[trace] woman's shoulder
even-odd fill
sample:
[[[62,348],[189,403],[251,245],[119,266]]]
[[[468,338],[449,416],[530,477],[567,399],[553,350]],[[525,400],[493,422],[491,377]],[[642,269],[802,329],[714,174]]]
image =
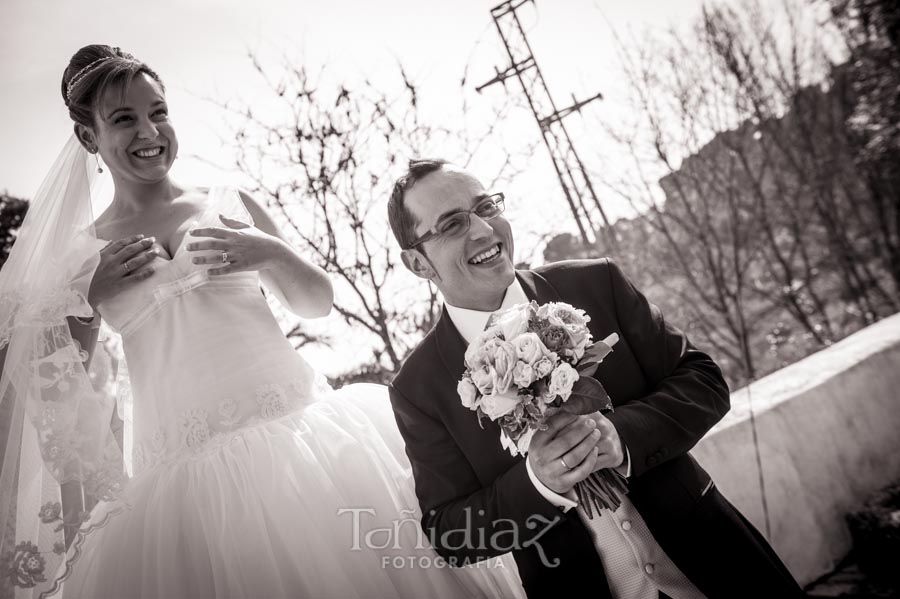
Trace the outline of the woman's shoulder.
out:
[[[113,226],[114,222],[114,218],[110,214],[110,209],[108,208],[96,218],[92,224],[93,231],[96,237],[103,239],[109,239],[114,236],[115,230]]]

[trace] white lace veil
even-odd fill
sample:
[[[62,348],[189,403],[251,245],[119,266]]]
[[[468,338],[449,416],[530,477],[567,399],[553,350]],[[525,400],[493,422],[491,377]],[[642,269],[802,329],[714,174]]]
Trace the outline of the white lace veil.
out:
[[[87,354],[70,333],[67,317],[91,318],[93,311],[87,300],[90,282],[99,261],[99,251],[106,244],[94,235],[92,197],[98,177],[90,156],[72,135],[33,199],[8,259],[0,271],[0,361],[6,353],[0,376],[0,422],[10,424],[2,453],[0,483],[0,596],[37,597],[54,588],[54,581],[65,556],[64,528],[69,528],[70,538],[87,513],[78,511],[63,521],[60,487],[64,483],[82,483],[87,504],[114,496],[124,479],[122,454],[109,427],[115,401],[99,381],[93,381],[84,367]]]

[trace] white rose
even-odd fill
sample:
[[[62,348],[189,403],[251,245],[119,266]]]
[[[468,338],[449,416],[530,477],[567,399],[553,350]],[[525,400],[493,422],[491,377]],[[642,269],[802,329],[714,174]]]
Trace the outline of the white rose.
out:
[[[566,363],[562,363],[552,372],[549,390],[552,395],[559,395],[564,402],[569,398],[574,384],[578,380],[579,375],[573,367]]]
[[[538,335],[534,333],[524,333],[511,342],[515,347],[518,358],[530,365],[534,365],[538,360],[547,355],[548,351]]]
[[[489,417],[492,421],[513,411],[521,401],[516,392],[512,391],[507,393],[486,395],[482,398],[481,405],[482,412]]]
[[[547,320],[551,316],[552,310],[552,302],[547,304],[543,304],[538,307],[536,314],[539,319]]]
[[[478,391],[476,387],[470,378],[464,377],[458,382],[457,391],[461,399],[463,406],[472,410],[477,409],[478,405],[477,399]]]
[[[527,306],[520,305],[509,309],[499,314],[493,325],[499,327],[505,340],[512,341],[520,335],[526,332],[528,323],[528,315]]]
[[[531,385],[534,381],[536,377],[533,368],[528,364],[522,361],[518,361],[513,372],[514,381],[517,386],[521,388],[525,388]]]

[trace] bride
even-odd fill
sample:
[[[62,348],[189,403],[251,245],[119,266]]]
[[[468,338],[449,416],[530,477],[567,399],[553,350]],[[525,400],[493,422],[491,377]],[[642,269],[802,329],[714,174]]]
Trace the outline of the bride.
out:
[[[333,292],[326,274],[287,244],[262,206],[245,193],[223,187],[195,188],[178,185],[168,175],[179,148],[159,75],[120,49],[94,44],[77,51],[65,71],[61,91],[76,131],[35,197],[11,255],[0,274],[0,347],[6,354],[0,384],[1,412],[12,416],[0,477],[0,571],[6,581],[0,595],[81,597],[442,597],[523,595],[512,560],[494,562],[491,567],[448,568],[430,548],[421,531],[409,464],[383,386],[354,385],[335,392],[308,366],[282,334],[259,288],[260,281],[291,311],[307,319],[329,313]],[[122,338],[115,392],[101,379],[111,366],[97,342],[101,320]],[[100,169],[99,155],[115,186],[111,205],[95,219],[91,189]],[[127,426],[118,441],[110,427],[116,397]]]

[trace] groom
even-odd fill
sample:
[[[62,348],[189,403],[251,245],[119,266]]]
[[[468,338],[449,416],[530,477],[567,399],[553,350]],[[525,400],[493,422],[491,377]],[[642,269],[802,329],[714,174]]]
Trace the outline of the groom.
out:
[[[567,261],[524,272],[513,269],[513,231],[503,215],[505,197],[484,189],[475,177],[442,161],[411,161],[409,169],[396,183],[388,207],[391,228],[401,247],[403,264],[414,274],[435,283],[446,301],[440,320],[408,358],[390,386],[392,406],[412,465],[423,516],[422,525],[436,549],[452,565],[489,558],[512,550],[529,598],[591,592],[591,597],[642,598],[776,598],[804,596],[795,581],[765,540],[722,495],[688,451],[729,409],[729,390],[714,360],[691,345],[608,259]],[[560,413],[550,419],[548,430],[535,433],[527,459],[501,448],[499,426],[463,406],[457,391],[467,347],[483,329],[492,312],[528,300],[565,302],[587,311],[594,340],[616,333],[621,338],[594,376],[603,383],[615,406],[614,413],[576,416]],[[598,468],[613,468],[627,477],[630,490],[620,509],[588,519],[572,488]]]

